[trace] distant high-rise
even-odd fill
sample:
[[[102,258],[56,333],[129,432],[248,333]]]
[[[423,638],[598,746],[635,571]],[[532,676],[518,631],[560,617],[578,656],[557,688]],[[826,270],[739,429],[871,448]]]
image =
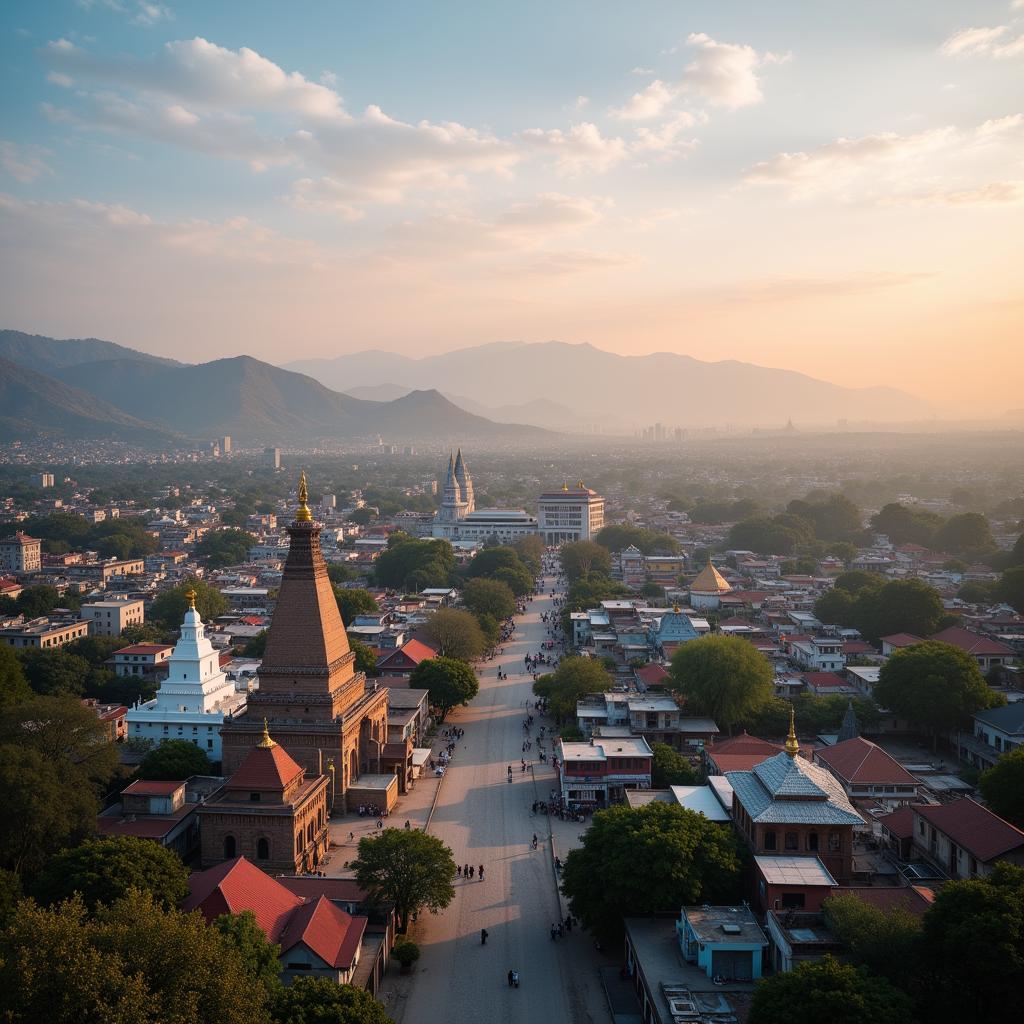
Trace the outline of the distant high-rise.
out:
[[[560,491],[542,493],[538,499],[539,531],[545,543],[551,545],[592,539],[604,526],[604,499],[580,480],[575,488],[570,488],[566,482]]]
[[[232,449],[232,438],[229,436],[223,436],[220,440],[220,447],[223,455],[227,455],[231,453]]]
[[[40,472],[42,473],[35,474],[32,479],[35,485],[43,489],[52,488],[54,485],[54,476],[52,473]]]
[[[281,458],[280,449],[275,447],[268,447],[264,449],[264,460],[266,465],[270,468],[276,470],[280,469],[281,463]]]

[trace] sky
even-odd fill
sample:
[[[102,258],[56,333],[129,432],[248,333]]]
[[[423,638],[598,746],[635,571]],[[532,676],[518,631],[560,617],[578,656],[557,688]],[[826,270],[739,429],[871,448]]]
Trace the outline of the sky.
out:
[[[276,363],[376,348],[420,356],[496,341],[558,339],[631,355],[665,351],[793,369],[851,387],[886,383],[930,399],[949,414],[968,416],[1024,405],[1024,0],[819,0],[812,2],[409,2],[8,0],[0,6],[0,326],[60,337],[95,336],[191,362],[245,353]]]

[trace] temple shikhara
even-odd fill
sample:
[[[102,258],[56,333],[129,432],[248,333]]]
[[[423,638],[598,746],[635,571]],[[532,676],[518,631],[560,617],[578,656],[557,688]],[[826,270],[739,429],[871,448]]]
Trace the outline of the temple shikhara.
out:
[[[250,695],[245,712],[226,721],[222,729],[223,773],[230,776],[246,761],[248,754],[264,740],[265,728],[311,779],[326,774],[332,777],[327,797],[330,808],[345,811],[349,800],[390,809],[398,795],[398,779],[406,774],[406,746],[387,744],[387,689],[367,682],[364,672],[357,671],[319,544],[321,529],[308,508],[305,473],[300,476],[297,514],[288,528],[290,546],[262,661],[259,689]]]

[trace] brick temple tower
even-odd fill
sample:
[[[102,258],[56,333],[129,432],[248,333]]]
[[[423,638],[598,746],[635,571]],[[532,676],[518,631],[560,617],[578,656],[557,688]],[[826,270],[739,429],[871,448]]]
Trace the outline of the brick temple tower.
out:
[[[369,772],[380,759],[387,737],[387,689],[367,684],[365,673],[357,671],[320,548],[321,525],[314,521],[308,507],[305,473],[301,474],[298,493],[299,505],[295,520],[287,527],[291,543],[259,673],[259,689],[250,695],[245,712],[225,722],[222,730],[223,774],[232,775],[262,738],[265,718],[274,736],[292,758],[312,776],[334,770],[333,805],[343,809],[345,794],[362,772]]]

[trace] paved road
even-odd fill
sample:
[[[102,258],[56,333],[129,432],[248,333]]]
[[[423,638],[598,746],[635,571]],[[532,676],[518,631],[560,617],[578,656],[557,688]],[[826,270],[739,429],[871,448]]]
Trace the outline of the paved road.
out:
[[[524,672],[524,654],[538,651],[547,631],[540,614],[551,610],[551,597],[535,598],[526,615],[518,617],[516,640],[503,646],[505,653],[483,670],[480,692],[468,708],[457,711],[448,721],[466,729],[442,786],[429,831],[450,846],[458,863],[485,866],[485,881],[458,879],[455,901],[441,914],[422,916],[413,933],[423,952],[412,979],[389,975],[380,996],[398,1024],[562,1024],[604,1024],[609,1018],[597,977],[598,960],[584,932],[553,943],[548,930],[564,913],[555,886],[548,817],[530,813],[533,801],[546,797],[555,780],[544,764],[524,774],[520,771],[526,702],[532,703],[532,677]],[[509,989],[505,976],[510,968],[520,971],[521,988]],[[480,929],[490,932],[486,947],[480,944]],[[495,672],[499,664],[510,678],[498,680]],[[506,781],[507,765],[514,769],[511,785]],[[530,849],[534,832],[539,838],[538,850]]]

